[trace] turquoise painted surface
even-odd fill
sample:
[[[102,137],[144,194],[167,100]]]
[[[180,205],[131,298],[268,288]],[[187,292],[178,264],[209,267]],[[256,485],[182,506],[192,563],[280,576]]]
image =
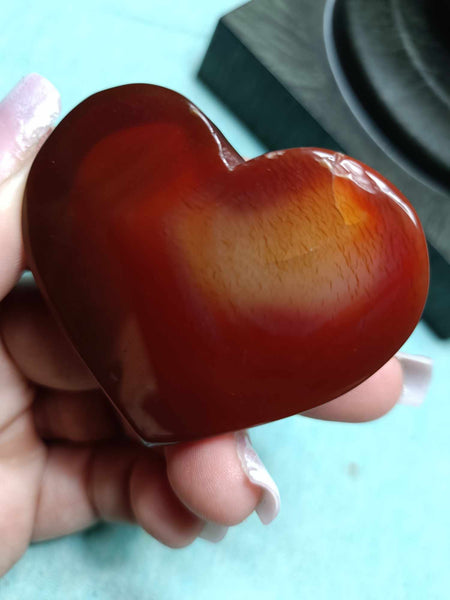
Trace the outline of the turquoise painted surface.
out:
[[[400,600],[447,599],[450,594],[450,343],[439,341],[422,323],[405,346],[406,351],[429,355],[435,360],[435,375],[427,402],[419,409],[399,407],[379,422],[358,426],[317,422],[295,417],[254,430],[253,442],[280,487],[283,504],[279,519],[265,529],[254,516],[241,526],[231,530],[221,545],[212,545],[200,540],[181,552],[167,549],[133,526],[100,526],[79,535],[35,545],[0,583],[0,600],[80,600],[153,599],[278,600]],[[38,3],[20,0],[2,7],[0,30],[0,94],[4,94],[25,73],[36,70],[51,79],[62,92],[64,114],[89,94],[103,88],[133,81],[150,82],[171,87],[190,97],[205,111],[243,155],[253,156],[264,150],[234,116],[194,78],[218,17],[240,4],[236,1],[132,0],[79,0],[77,4],[42,0]]]

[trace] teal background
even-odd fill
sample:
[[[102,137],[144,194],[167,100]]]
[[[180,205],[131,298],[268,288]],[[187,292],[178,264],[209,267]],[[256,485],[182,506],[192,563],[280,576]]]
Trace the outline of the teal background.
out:
[[[439,341],[422,322],[404,348],[409,352],[429,355],[435,360],[435,374],[427,401],[421,408],[398,407],[380,421],[360,426],[319,422],[296,417],[255,429],[252,435],[254,445],[279,485],[282,498],[282,511],[276,522],[264,528],[255,516],[230,531],[224,541],[215,546],[200,539],[185,550],[168,550],[134,526],[102,525],[81,534],[32,546],[22,560],[0,582],[0,600],[182,599],[287,600],[380,600],[445,599],[450,597],[450,382],[450,342]],[[64,114],[88,95],[100,89],[129,82],[149,82],[171,87],[189,97],[212,119],[241,154],[252,157],[265,149],[195,77],[218,17],[240,4],[229,0],[130,0],[80,0],[76,3],[18,0],[2,5],[0,29],[0,94],[4,94],[25,74],[36,70],[48,78],[61,90]]]

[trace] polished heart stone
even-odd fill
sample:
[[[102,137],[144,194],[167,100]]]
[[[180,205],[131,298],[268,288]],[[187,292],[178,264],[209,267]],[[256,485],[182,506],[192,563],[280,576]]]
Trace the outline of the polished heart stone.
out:
[[[206,117],[192,103],[175,92],[153,85],[135,84],[103,91],[85,100],[62,121],[39,152],[29,175],[24,201],[23,228],[28,261],[39,286],[66,333],[112,402],[146,443],[163,443],[190,439],[243,428],[292,415],[321,404],[353,388],[381,367],[403,344],[420,318],[429,285],[426,241],[414,210],[395,188],[369,168],[342,154],[311,148],[273,152],[245,162]]]

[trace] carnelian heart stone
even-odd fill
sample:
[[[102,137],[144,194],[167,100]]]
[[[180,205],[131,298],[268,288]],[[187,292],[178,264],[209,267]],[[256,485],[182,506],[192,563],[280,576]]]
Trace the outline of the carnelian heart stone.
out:
[[[328,401],[353,388],[379,369],[403,344],[421,316],[428,289],[428,256],[424,235],[415,212],[403,196],[382,177],[361,163],[339,153],[311,148],[275,151],[249,161],[243,160],[208,119],[189,100],[174,92],[154,85],[136,84],[103,91],[82,102],[60,123],[40,151],[32,167],[26,187],[23,218],[24,237],[29,263],[39,286],[72,343],[112,402],[146,443],[170,443],[244,428],[298,413]]]

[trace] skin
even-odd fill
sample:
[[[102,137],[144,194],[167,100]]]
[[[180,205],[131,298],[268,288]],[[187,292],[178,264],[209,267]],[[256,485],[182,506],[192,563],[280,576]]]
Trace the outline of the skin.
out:
[[[242,470],[236,452],[233,434],[157,449],[148,449],[139,445],[115,413],[50,316],[37,290],[30,284],[17,286],[17,282],[26,264],[22,244],[20,219],[22,192],[30,164],[0,185],[0,366],[1,411],[0,419],[0,575],[5,573],[24,553],[31,542],[62,536],[81,530],[100,520],[135,522],[162,543],[174,548],[186,546],[196,539],[206,521],[235,526],[252,513],[259,501],[261,490],[249,482]],[[308,412],[306,416],[328,420],[357,422],[375,419],[389,411],[398,400],[403,385],[400,364],[393,358],[378,372],[357,388],[335,400]]]

